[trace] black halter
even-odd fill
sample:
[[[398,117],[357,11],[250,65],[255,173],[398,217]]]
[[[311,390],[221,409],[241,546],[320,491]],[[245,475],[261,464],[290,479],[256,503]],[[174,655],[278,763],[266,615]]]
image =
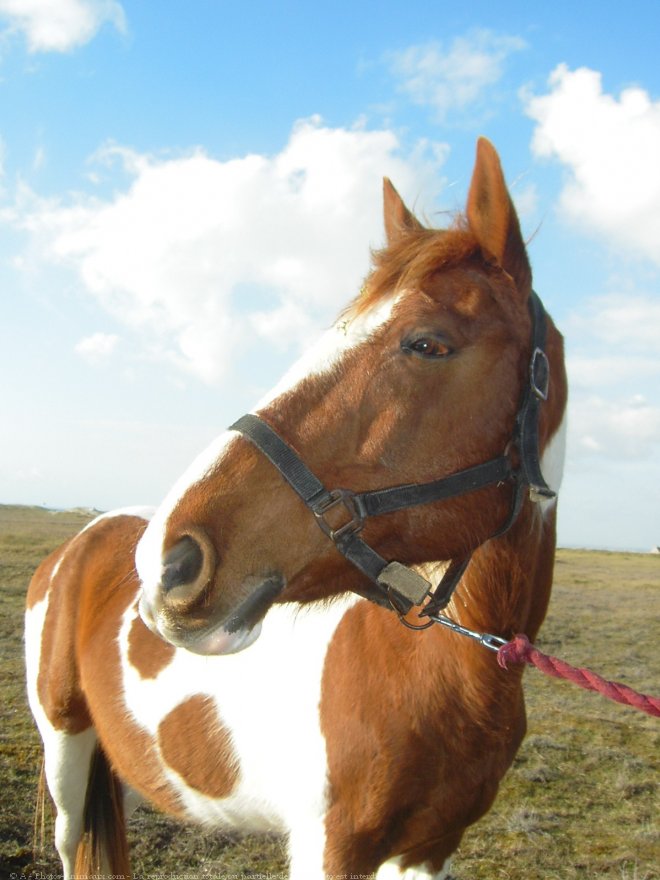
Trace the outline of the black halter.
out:
[[[555,497],[541,474],[539,451],[539,413],[541,402],[547,399],[549,380],[549,363],[545,353],[546,317],[540,298],[532,291],[529,301],[532,327],[528,382],[523,393],[511,440],[504,455],[428,483],[402,485],[360,493],[345,489],[328,490],[308,468],[297,453],[265,422],[256,415],[246,414],[229,428],[243,434],[266,456],[313,513],[319,526],[346,558],[370,579],[371,584],[361,591],[366,598],[404,614],[431,596],[422,614],[435,614],[447,605],[472,555],[451,561],[440,583],[433,592],[430,584],[418,573],[396,561],[388,562],[358,536],[366,518],[423,504],[451,498],[495,484],[510,482],[513,486],[513,498],[510,513],[504,525],[491,538],[501,535],[511,527],[521,509],[527,487],[533,500]],[[512,465],[511,454],[515,449],[519,460],[517,467]]]

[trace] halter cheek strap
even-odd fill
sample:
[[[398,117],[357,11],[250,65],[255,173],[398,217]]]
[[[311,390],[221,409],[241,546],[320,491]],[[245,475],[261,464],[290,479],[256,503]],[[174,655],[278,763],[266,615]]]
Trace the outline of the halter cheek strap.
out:
[[[540,403],[548,397],[549,365],[544,350],[546,333],[544,308],[538,297],[533,291],[530,297],[532,325],[532,353],[529,366],[529,378],[516,419],[512,440],[509,446],[518,450],[520,461],[517,470],[512,467],[511,458],[506,454],[434,481],[422,484],[407,484],[361,493],[343,489],[328,490],[310,470],[297,453],[261,418],[253,414],[244,415],[229,428],[245,436],[266,456],[314,515],[319,526],[342,554],[370,580],[361,592],[367,599],[405,614],[414,606],[421,605],[431,592],[431,585],[418,573],[396,561],[388,562],[359,536],[366,518],[455,497],[489,486],[510,481],[514,487],[511,510],[506,522],[493,537],[504,533],[513,524],[521,508],[526,486],[534,500],[554,497],[555,493],[547,486],[540,469],[538,426]],[[447,605],[470,560],[469,556],[452,560],[423,612],[436,613]]]
[[[276,468],[314,515],[319,526],[343,555],[375,584],[381,588],[367,587],[365,596],[378,604],[389,605],[378,578],[388,565],[387,561],[357,535],[363,525],[365,515],[359,504],[359,496],[342,489],[329,491],[307,467],[295,451],[267,424],[256,415],[246,414],[232,425],[230,430],[236,430],[249,439]],[[428,591],[428,584],[420,577],[421,584],[416,583],[408,607],[421,602]],[[343,520],[337,525],[338,516]]]

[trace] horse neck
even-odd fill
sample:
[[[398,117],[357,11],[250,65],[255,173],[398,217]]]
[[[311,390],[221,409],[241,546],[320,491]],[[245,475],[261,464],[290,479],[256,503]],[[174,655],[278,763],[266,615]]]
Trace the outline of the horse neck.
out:
[[[507,638],[519,633],[525,633],[533,640],[546,612],[551,588],[555,542],[555,514],[551,510],[545,518],[529,502],[508,534],[488,542],[476,551],[446,613],[453,619],[470,629]],[[424,671],[415,683],[420,692],[428,693],[430,702],[443,706],[440,715],[448,713],[443,700],[454,705],[464,727],[462,735],[466,737],[471,723],[483,738],[478,747],[482,750],[486,738],[493,748],[503,748],[507,766],[524,734],[525,714],[521,685],[523,666],[512,666],[505,673],[496,663],[493,653],[461,635],[436,625],[419,643],[415,669]],[[428,675],[428,670],[436,670],[437,675]]]
[[[453,609],[461,623],[472,628],[508,638],[518,633],[525,633],[531,640],[535,637],[546,613],[552,584],[556,531],[556,515],[554,507],[543,514],[533,502],[527,502],[514,526],[504,535],[489,541],[476,551],[453,601]]]

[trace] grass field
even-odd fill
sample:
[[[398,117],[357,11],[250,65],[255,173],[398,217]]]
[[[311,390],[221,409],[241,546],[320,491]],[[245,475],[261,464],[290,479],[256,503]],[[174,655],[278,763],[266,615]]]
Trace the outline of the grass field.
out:
[[[457,880],[574,880],[578,878],[607,878],[611,880],[649,880],[660,877],[660,805],[658,777],[660,721],[529,669],[525,674],[530,731],[491,813],[467,833],[452,871]],[[23,606],[26,587],[33,570],[47,553],[91,518],[84,512],[53,513],[42,509],[0,506],[0,680],[2,684],[0,786],[0,880],[28,876],[47,880],[61,871],[52,843],[52,818],[47,816],[43,851],[34,846],[33,820],[41,755],[40,744],[26,705],[22,653]],[[652,695],[660,693],[660,556],[571,550],[559,551],[551,609],[537,644],[541,649]],[[145,878],[184,876],[204,878],[287,876],[281,840],[274,838],[228,837],[177,824],[145,807],[140,809],[129,826],[135,874]]]

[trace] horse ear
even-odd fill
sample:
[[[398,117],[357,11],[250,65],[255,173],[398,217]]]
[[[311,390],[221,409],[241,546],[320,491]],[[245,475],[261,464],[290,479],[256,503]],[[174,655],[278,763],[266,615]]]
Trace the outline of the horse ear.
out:
[[[475,236],[486,259],[494,261],[512,277],[519,291],[527,296],[531,288],[532,274],[517,215],[507,188],[498,155],[494,147],[488,139],[480,137],[477,144],[476,160],[468,197],[466,213],[470,229]]]
[[[384,222],[388,246],[394,244],[408,232],[424,228],[405,205],[399,194],[389,179],[385,176],[383,184]]]

